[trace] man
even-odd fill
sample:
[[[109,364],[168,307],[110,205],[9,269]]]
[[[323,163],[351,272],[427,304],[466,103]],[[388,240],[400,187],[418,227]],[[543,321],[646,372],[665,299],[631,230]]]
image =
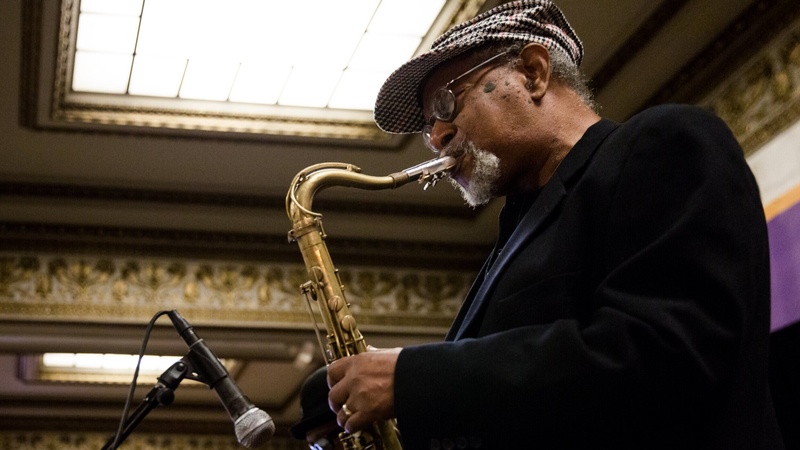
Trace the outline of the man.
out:
[[[306,379],[301,388],[300,398],[302,419],[290,428],[290,433],[295,439],[304,440],[308,443],[311,450],[339,450],[343,448],[338,438],[339,433],[343,430],[336,423],[336,417],[328,405],[328,395],[329,389],[327,381],[327,367],[322,367],[314,372]]]
[[[547,0],[506,3],[448,31],[424,54],[403,65],[388,78],[377,99],[374,117],[383,130],[395,133],[421,132],[433,152],[458,159],[450,175],[472,206],[505,195],[496,248],[485,263],[444,342],[364,353],[336,361],[329,367],[330,404],[346,431],[359,430],[371,422],[396,417],[405,450],[435,448],[636,449],[782,449],[767,383],[767,354],[769,331],[769,267],[766,226],[757,186],[733,134],[717,117],[695,107],[669,105],[646,110],[620,125],[597,116],[577,69],[582,57],[582,44],[558,8]]]

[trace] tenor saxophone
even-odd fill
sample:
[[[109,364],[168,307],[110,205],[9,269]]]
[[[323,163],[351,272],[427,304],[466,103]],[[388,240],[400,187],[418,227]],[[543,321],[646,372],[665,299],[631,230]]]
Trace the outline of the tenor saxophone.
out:
[[[367,351],[367,345],[350,310],[338,272],[334,266],[325,242],[326,235],[322,225],[322,215],[311,210],[314,194],[328,187],[340,186],[371,190],[394,189],[413,181],[423,182],[425,189],[436,184],[456,164],[453,157],[441,157],[386,176],[370,176],[361,174],[361,169],[351,164],[339,163],[324,163],[310,166],[298,173],[293,180],[286,198],[286,211],[293,225],[288,234],[289,241],[298,243],[310,280],[300,286],[301,292],[305,297],[308,305],[314,302],[318,305],[326,331],[327,343],[319,342],[328,365],[337,359]],[[402,450],[394,420],[376,422],[366,429],[352,433],[342,432],[339,437],[346,450]]]

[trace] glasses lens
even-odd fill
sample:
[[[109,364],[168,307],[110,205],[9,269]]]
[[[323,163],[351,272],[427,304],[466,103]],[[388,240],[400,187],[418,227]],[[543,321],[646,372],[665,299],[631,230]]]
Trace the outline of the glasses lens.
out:
[[[422,134],[423,140],[426,146],[433,152],[438,154],[439,151],[433,147],[431,143],[431,139],[432,127],[430,124],[425,124],[422,130]]]
[[[433,117],[441,121],[448,122],[452,121],[456,107],[456,100],[454,94],[449,89],[442,87],[436,91],[433,101]]]

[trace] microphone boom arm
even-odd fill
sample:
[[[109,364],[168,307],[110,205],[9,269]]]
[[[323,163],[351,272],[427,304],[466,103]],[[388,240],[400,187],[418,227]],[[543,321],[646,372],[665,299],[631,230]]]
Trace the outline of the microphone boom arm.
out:
[[[120,435],[112,436],[102,448],[102,450],[116,450],[120,444],[124,441],[152,410],[162,405],[168,406],[174,401],[174,392],[184,378],[189,378],[189,365],[185,357],[175,363],[162,373],[158,378],[158,382],[145,397],[140,405],[125,421],[124,426]]]

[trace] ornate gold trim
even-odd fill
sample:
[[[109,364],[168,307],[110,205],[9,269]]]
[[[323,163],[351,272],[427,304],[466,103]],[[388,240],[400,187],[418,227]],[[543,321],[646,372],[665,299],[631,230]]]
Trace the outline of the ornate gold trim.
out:
[[[28,450],[49,449],[72,450],[98,449],[103,447],[115,431],[110,429],[109,433],[43,432],[0,432],[0,450]],[[193,449],[216,450],[242,450],[242,446],[236,442],[235,436],[202,435],[134,433],[125,440],[125,447],[143,450],[186,450]],[[265,450],[305,450],[309,447],[304,441],[296,440],[287,437],[275,436],[261,448]]]
[[[714,111],[729,125],[747,154],[752,153],[788,127],[800,119],[800,18],[796,18],[790,25],[765,46],[745,64],[708,95],[700,104]]]
[[[308,279],[303,265],[90,257],[39,255],[0,254],[0,319],[19,320],[64,321],[76,320],[101,323],[122,323],[147,321],[158,310],[179,309],[198,323],[230,324],[283,328],[310,327],[312,322],[298,286]],[[340,271],[352,308],[363,326],[422,328],[444,330],[450,325],[471,282],[472,274],[455,272],[362,268],[351,268]]]

